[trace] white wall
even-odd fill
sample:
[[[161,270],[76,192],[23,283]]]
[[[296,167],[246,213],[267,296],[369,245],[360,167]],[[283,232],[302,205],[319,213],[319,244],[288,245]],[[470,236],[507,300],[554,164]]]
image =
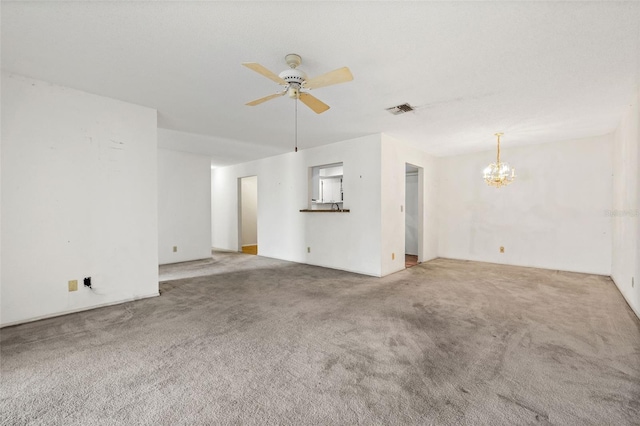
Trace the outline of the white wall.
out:
[[[498,189],[486,185],[482,178],[482,169],[495,158],[495,150],[473,154],[440,159],[438,252],[441,257],[482,261],[608,275],[611,270],[611,220],[605,213],[612,204],[612,134],[584,139],[549,143],[527,147],[509,148],[508,137],[502,145],[502,159],[516,168],[517,180],[509,186]],[[499,246],[505,246],[505,254],[499,254]]]
[[[1,261],[2,325],[10,324],[158,294],[158,256],[156,110],[57,86],[45,82],[2,73],[2,144]],[[92,276],[95,292],[83,287],[82,278]],[[79,280],[78,292],[68,292],[68,280]]]
[[[242,239],[242,246],[253,245],[257,245],[257,201],[258,195],[257,180],[256,176],[241,178],[241,191]]]
[[[238,251],[238,178],[256,175],[258,180],[258,240],[260,252],[263,256],[328,267],[378,276],[380,271],[381,188],[380,168],[381,140],[379,134],[285,154],[239,165],[213,169],[212,173],[213,233],[213,247]],[[344,209],[351,209],[351,213],[303,213],[298,210],[309,208],[308,179],[308,168],[315,166],[343,162],[344,170]],[[307,247],[311,247],[311,252],[307,254]]]
[[[613,251],[611,276],[625,298],[640,318],[640,227],[637,223],[640,219],[640,205],[639,201],[640,183],[640,129],[640,93],[636,93],[633,98],[619,126],[614,135],[613,150],[613,206],[611,213],[613,224]],[[634,283],[632,287],[632,278]]]
[[[210,157],[162,149],[158,149],[158,255],[160,264],[165,264],[207,258],[211,257],[211,188],[210,184],[211,162]],[[173,246],[177,247],[177,252],[173,251]]]
[[[418,233],[419,229],[419,199],[418,192],[419,188],[418,183],[418,172],[413,173],[409,173],[406,175],[405,196],[405,204],[404,208],[405,214],[405,254],[418,255],[419,249]]]
[[[1,244],[2,236],[2,209],[2,205],[4,204],[4,200],[2,196],[2,181],[4,181],[4,176],[2,172],[2,166],[3,160],[2,153],[3,145],[4,133],[1,133],[0,136],[0,326],[2,323],[2,305],[3,307],[2,298],[3,289],[2,282],[2,242]],[[2,113],[3,109],[1,99],[2,101],[2,87],[0,87],[0,132],[3,128],[2,123],[4,115]],[[3,80],[6,76],[3,72],[0,77]]]
[[[401,208],[405,202],[406,162],[422,168],[422,183],[418,183],[419,191],[419,205],[423,205],[422,220],[423,233],[419,241],[419,261],[426,261],[437,257],[438,215],[438,208],[436,176],[437,170],[437,159],[398,140],[382,133],[382,149],[381,164],[382,194],[381,203],[382,215],[381,260],[382,276],[404,269],[405,265],[404,253],[405,247],[405,215]],[[392,253],[396,255],[392,260]]]

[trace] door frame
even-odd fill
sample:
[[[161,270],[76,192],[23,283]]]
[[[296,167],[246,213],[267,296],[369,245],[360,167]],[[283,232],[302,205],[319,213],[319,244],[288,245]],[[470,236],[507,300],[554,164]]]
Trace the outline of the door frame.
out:
[[[418,195],[417,231],[418,247],[418,263],[421,263],[424,259],[424,179],[424,168],[420,166],[407,162],[404,165],[405,170],[404,189],[405,200],[404,201],[405,206],[404,211],[403,244],[404,242],[405,252],[406,252],[406,220],[407,210],[406,206],[407,188],[406,184],[407,168],[409,167],[417,169],[418,183],[417,187]]]
[[[258,245],[258,229],[257,225],[258,215],[258,179],[257,175],[248,175],[246,176],[238,177],[237,182],[237,202],[238,206],[237,211],[237,223],[238,227],[237,242],[237,251],[242,253],[242,248],[243,246],[242,241],[243,231],[242,218],[243,214],[242,195],[242,179],[256,177],[256,245]]]

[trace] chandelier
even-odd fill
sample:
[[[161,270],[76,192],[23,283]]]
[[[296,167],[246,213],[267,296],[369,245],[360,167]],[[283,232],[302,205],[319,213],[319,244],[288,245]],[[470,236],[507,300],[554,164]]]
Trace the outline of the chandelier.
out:
[[[491,164],[484,169],[483,174],[483,178],[488,185],[498,188],[509,184],[515,180],[515,168],[512,168],[508,163],[500,162],[500,139],[503,133],[496,133],[497,139],[497,162]]]

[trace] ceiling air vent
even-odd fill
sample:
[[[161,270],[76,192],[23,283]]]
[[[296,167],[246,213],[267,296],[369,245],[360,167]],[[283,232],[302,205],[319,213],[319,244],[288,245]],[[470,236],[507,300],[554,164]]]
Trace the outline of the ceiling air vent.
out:
[[[410,104],[406,103],[400,105],[385,109],[388,111],[392,114],[395,115],[399,115],[408,112],[413,111],[414,109]]]

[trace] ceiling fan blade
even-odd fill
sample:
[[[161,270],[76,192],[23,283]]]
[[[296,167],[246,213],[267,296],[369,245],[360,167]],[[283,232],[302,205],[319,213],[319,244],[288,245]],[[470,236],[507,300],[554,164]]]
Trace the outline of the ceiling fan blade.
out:
[[[330,107],[315,97],[307,93],[300,93],[299,99],[307,106],[311,109],[318,114],[322,113],[329,109]]]
[[[304,87],[310,89],[315,89],[331,85],[338,84],[346,82],[353,80],[353,77],[348,67],[344,67],[310,79],[306,81]]]
[[[278,93],[266,96],[262,98],[257,99],[250,102],[246,103],[246,105],[251,106],[255,106],[275,98],[278,97],[282,96],[287,92],[280,92],[282,93]]]
[[[276,74],[269,70],[263,66],[257,63],[251,62],[242,63],[242,65],[272,80],[281,85],[286,85],[286,82]]]

